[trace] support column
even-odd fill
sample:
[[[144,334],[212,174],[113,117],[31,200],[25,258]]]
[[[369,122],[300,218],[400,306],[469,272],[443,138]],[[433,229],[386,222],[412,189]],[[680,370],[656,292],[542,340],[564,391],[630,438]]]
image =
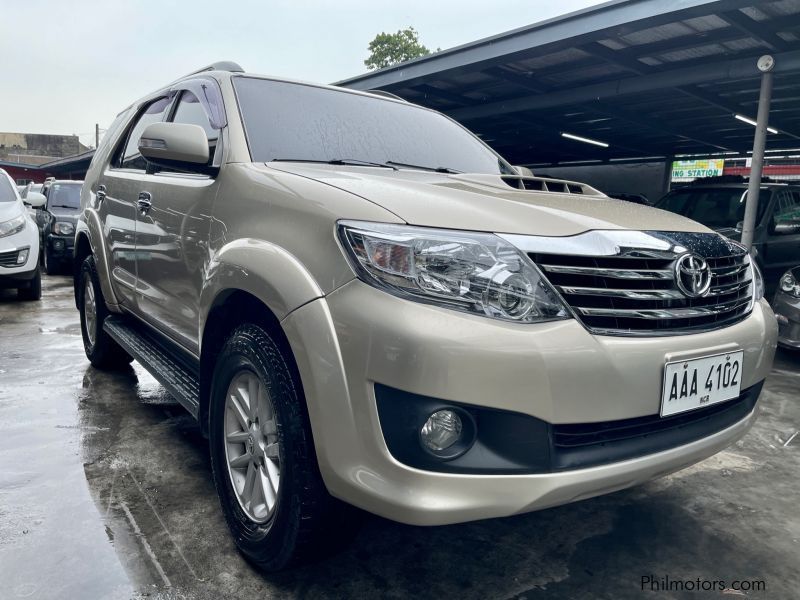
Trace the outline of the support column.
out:
[[[761,181],[763,169],[764,155],[772,92],[774,60],[772,56],[764,55],[758,61],[758,67],[762,74],[755,135],[751,163],[751,169],[744,217],[743,222],[741,242],[749,251],[752,246],[758,208]]]

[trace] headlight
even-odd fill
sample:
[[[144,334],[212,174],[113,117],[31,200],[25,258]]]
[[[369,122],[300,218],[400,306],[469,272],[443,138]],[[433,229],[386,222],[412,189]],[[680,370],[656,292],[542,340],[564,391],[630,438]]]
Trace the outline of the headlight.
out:
[[[754,259],[755,258],[751,258],[751,266],[753,271],[754,293],[754,302],[759,300],[763,298],[765,290],[763,276],[761,272]]]
[[[369,284],[404,298],[507,321],[530,323],[546,320],[569,318],[566,309],[532,262],[515,247],[495,235],[475,232],[443,230],[398,225],[360,222],[339,222],[339,236],[360,279]]]
[[[20,215],[12,219],[0,223],[0,237],[12,235],[21,231],[25,228],[27,220],[25,214],[20,214]]]
[[[74,233],[74,227],[72,223],[66,222],[56,222],[53,227],[53,232],[58,235],[70,235]]]
[[[781,278],[779,284],[781,291],[796,298],[800,298],[800,284],[794,276],[791,270],[785,273]]]

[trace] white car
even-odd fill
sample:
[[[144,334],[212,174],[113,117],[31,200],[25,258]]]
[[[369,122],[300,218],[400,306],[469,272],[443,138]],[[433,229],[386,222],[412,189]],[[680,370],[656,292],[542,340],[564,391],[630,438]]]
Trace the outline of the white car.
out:
[[[39,267],[39,230],[24,204],[13,181],[4,170],[0,169],[0,289],[17,288],[19,298],[27,300],[39,300],[41,296],[41,275]],[[44,205],[46,199],[42,194],[29,191],[26,197],[26,203],[35,207]]]

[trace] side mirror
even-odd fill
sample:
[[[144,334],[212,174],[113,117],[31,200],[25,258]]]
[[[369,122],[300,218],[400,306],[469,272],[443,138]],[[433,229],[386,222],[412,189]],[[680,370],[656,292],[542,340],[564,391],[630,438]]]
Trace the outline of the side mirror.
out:
[[[24,203],[34,208],[42,208],[46,203],[46,197],[41,193],[28,190],[23,200]]]
[[[203,128],[197,125],[178,123],[153,123],[146,127],[141,136],[138,145],[139,152],[148,161],[160,166],[185,171],[200,171],[209,162],[209,141]]]
[[[534,174],[530,168],[522,166],[514,166],[514,168],[520,176],[528,177],[532,177],[535,175]]]
[[[738,221],[735,226],[735,231],[738,232],[742,232],[743,230],[743,225],[744,225],[743,221]]]
[[[793,221],[779,222],[775,223],[774,232],[777,235],[781,235],[800,234],[800,220],[791,220]]]

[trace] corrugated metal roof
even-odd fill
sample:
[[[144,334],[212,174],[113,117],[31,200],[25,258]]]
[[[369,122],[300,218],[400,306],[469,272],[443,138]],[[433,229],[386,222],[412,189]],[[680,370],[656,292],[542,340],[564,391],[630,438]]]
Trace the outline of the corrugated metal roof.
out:
[[[671,3],[655,0],[628,0],[614,2],[508,32],[340,83],[358,89],[382,88],[418,103],[445,112],[479,132],[512,162],[523,164],[688,153],[716,151],[743,152],[752,147],[753,127],[732,118],[736,111],[754,117],[760,77],[754,63],[761,54],[770,53],[777,58],[772,125],[781,131],[768,139],[771,147],[798,147],[800,139],[800,0],[683,0]],[[610,143],[608,150],[562,139],[561,130]]]

